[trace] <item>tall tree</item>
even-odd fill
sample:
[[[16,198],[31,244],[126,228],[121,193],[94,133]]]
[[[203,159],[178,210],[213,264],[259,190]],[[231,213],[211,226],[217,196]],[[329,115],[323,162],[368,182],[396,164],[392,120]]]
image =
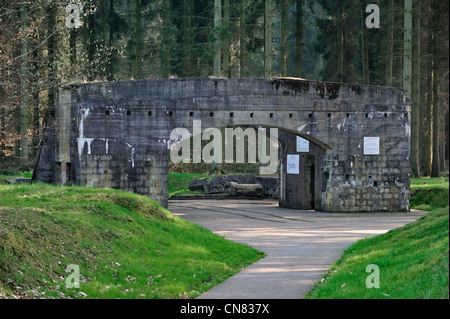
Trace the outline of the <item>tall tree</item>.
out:
[[[160,76],[163,78],[168,78],[171,72],[171,68],[172,36],[172,14],[171,1],[162,1],[162,17],[161,40],[161,48],[160,53],[161,69]],[[190,44],[187,43],[183,43],[186,48],[184,48],[182,59],[184,63],[189,61],[188,50]],[[189,68],[189,65],[182,65],[183,72],[189,73],[185,68]],[[191,39],[187,36],[183,41],[188,41]],[[189,31],[186,25],[186,33]],[[187,23],[189,21],[183,21]]]
[[[271,77],[272,73],[272,41],[273,37],[272,32],[272,15],[273,5],[272,0],[265,0],[264,29],[264,77],[267,78]]]
[[[369,48],[368,39],[369,35],[368,33],[368,29],[365,24],[365,12],[366,4],[364,0],[360,0],[361,10],[361,40],[362,72],[363,84],[369,84],[370,82],[369,57]]]
[[[404,38],[403,61],[403,87],[405,91],[405,95],[410,98],[412,97],[412,37],[413,15],[412,0],[405,0],[404,17]]]
[[[304,31],[303,26],[303,0],[296,0],[296,35],[295,58],[295,77],[302,77],[303,65],[303,35]]]
[[[70,63],[70,69],[71,67],[70,75],[72,79],[75,79],[76,75],[77,57],[77,46],[78,26],[75,25],[75,21],[72,21],[74,25],[70,28],[69,35],[69,41],[70,59],[69,57]],[[65,12],[72,15],[74,12],[72,7],[72,12]]]
[[[96,24],[96,20],[94,14],[96,12],[96,8],[93,2],[89,1],[87,5],[87,25],[85,33],[85,41],[87,49],[87,77],[88,81],[93,81],[98,74],[96,71],[95,63],[95,59],[96,45],[97,41],[95,39],[97,33]]]
[[[432,0],[433,12],[434,17],[432,27],[433,25],[431,42],[432,54],[432,96],[433,132],[432,136],[433,144],[432,166],[431,175],[433,177],[440,177],[440,128],[440,116],[439,89],[439,67],[438,60],[439,62],[438,53],[438,36],[437,13],[438,6],[437,4],[437,0]]]
[[[386,62],[386,79],[385,83],[388,87],[393,85],[393,76],[394,44],[394,0],[389,0],[388,16],[387,31],[387,39]]]
[[[424,152],[423,167],[423,176],[430,176],[431,174],[433,157],[433,134],[434,130],[433,119],[433,73],[432,71],[434,66],[433,63],[434,62],[433,58],[430,53],[427,58],[425,79],[426,77],[426,88],[424,91],[428,93],[425,96],[425,101],[424,106],[425,108],[423,124],[424,124],[424,129],[423,148]],[[427,20],[427,51],[430,51],[430,47],[434,46],[433,45],[433,38],[434,34],[432,27],[432,23],[430,23],[431,18],[428,15]],[[426,10],[427,9],[428,12],[432,12],[432,7],[428,1]]]
[[[141,0],[132,0],[131,3],[131,13],[130,11],[132,29],[130,38],[129,51],[129,55],[131,74],[132,79],[140,79],[143,77],[142,68],[142,21],[141,17],[142,11],[142,5]]]
[[[404,18],[403,61],[403,87],[405,91],[406,96],[412,99],[412,74],[413,46],[413,0],[405,0],[404,11]],[[412,120],[411,133],[411,143],[413,144],[417,143],[415,139],[419,128],[418,126],[418,122]],[[416,155],[412,153],[410,157],[414,159],[415,162],[411,161],[411,165],[417,167],[418,164]],[[412,105],[414,112],[419,105]]]
[[[287,72],[287,49],[286,45],[287,35],[287,16],[288,6],[289,0],[282,0],[281,3],[281,27],[280,54],[281,74],[282,76],[286,76]]]
[[[181,76],[186,77],[194,76],[194,54],[193,50],[194,42],[194,28],[192,18],[193,20],[193,0],[183,0],[182,5],[183,5],[182,18],[182,53]],[[170,33],[166,35],[170,38]],[[164,2],[169,2],[168,0]]]
[[[230,43],[231,33],[230,31],[231,27],[230,20],[230,0],[224,0],[224,4],[223,9],[224,9],[223,20],[222,44],[223,59],[222,60],[223,76],[230,77]]]
[[[421,8],[421,0],[415,0],[414,5],[414,22],[413,31],[414,39],[413,62],[413,68],[412,72],[413,76],[412,81],[412,101],[411,124],[411,170],[412,176],[420,177],[420,107],[421,109],[420,100],[420,91],[421,87],[420,83],[421,75],[420,71],[421,61]]]
[[[108,25],[109,30],[108,31],[108,37],[107,41],[108,45],[108,51],[109,55],[106,64],[106,75],[108,81],[113,81],[115,78],[115,71],[114,67],[116,60],[116,49],[114,45],[114,36],[119,29],[120,20],[121,20],[115,11],[114,6],[114,0],[109,0]]]
[[[20,7],[21,35],[20,56],[20,72],[19,76],[21,89],[20,102],[18,105],[19,125],[18,135],[20,136],[20,140],[18,153],[19,157],[22,161],[27,161],[29,154],[29,146],[27,134],[28,128],[28,105],[29,101],[28,96],[28,76],[29,66],[28,59],[29,61],[28,41],[26,33],[27,26],[28,4],[25,2],[21,2]]]
[[[337,56],[338,54],[337,61],[337,81],[342,82],[344,82],[344,41],[345,43],[344,36],[344,12],[342,12],[337,15],[337,39],[338,47]]]
[[[246,32],[246,18],[247,0],[240,0],[240,6],[239,10],[240,14],[239,25],[239,45],[240,51],[239,55],[240,71],[240,76],[243,77],[247,76],[246,53],[247,49],[246,44],[247,37]]]
[[[214,0],[214,55],[213,72],[214,76],[219,77],[221,76],[221,48],[219,38],[220,40],[220,30],[222,19],[221,15],[222,7],[221,0]]]
[[[361,15],[359,6],[355,6],[353,0],[333,1],[320,0],[319,2],[326,13],[325,18],[317,20],[318,28],[318,35],[316,43],[316,49],[324,58],[326,62],[320,73],[322,80],[341,82],[356,82],[361,77],[356,75],[354,66],[355,64],[355,58],[360,56],[357,44],[357,38],[354,34],[359,34],[360,26],[360,17]]]
[[[56,53],[57,36],[56,25],[56,12],[57,8],[56,4],[54,0],[49,0],[46,7],[47,12],[46,16],[47,20],[47,48],[48,62],[47,66],[48,72],[47,95],[47,113],[44,117],[44,121],[47,117],[48,113],[52,114],[54,111],[54,106],[56,95],[57,80]]]

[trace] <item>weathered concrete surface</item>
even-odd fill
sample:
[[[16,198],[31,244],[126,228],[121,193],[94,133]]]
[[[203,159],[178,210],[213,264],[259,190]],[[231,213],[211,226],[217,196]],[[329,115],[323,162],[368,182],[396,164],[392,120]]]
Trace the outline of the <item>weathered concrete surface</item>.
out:
[[[16,177],[12,177],[5,180],[6,184],[31,184],[32,181],[31,178]]]
[[[205,78],[187,78],[183,79],[161,79],[81,84],[59,91],[55,113],[51,115],[38,155],[34,179],[45,182],[63,184],[68,182],[94,187],[109,187],[127,190],[148,196],[167,207],[168,197],[168,144],[172,129],[181,128],[193,132],[194,120],[199,120],[203,129],[241,126],[275,128],[286,133],[279,137],[280,149],[280,205],[293,208],[312,208],[323,211],[409,211],[410,131],[410,118],[411,102],[401,89],[383,87],[323,82],[281,78],[267,79],[251,78],[229,79]],[[292,154],[300,155],[300,174],[294,175],[286,174],[286,156]],[[364,152],[364,137],[380,137],[379,154],[371,155]],[[302,153],[295,148],[297,135],[311,142],[310,152]]]
[[[400,227],[423,216],[427,212],[415,211],[403,213],[327,213],[279,208],[277,202],[273,200],[256,201],[242,200],[204,200],[200,201],[170,201],[169,208],[175,215],[201,225],[230,240],[247,244],[267,254],[267,256],[200,296],[207,299],[296,299],[304,297],[328,270],[333,262],[337,261],[345,249],[358,240],[366,237],[384,233],[391,229]],[[390,270],[380,268],[381,272]],[[363,280],[360,285],[366,285]]]
[[[206,178],[201,180],[195,179],[187,185],[191,191],[200,190],[207,194],[225,194],[249,196],[261,196],[279,199],[279,180],[278,176],[259,176],[255,174],[245,174],[243,175],[235,175],[219,176],[215,177],[210,180]],[[243,186],[242,189],[240,185],[254,185],[249,187]],[[260,189],[257,193],[253,193],[255,189]],[[243,189],[242,193],[238,192]],[[245,191],[247,189],[250,191]]]

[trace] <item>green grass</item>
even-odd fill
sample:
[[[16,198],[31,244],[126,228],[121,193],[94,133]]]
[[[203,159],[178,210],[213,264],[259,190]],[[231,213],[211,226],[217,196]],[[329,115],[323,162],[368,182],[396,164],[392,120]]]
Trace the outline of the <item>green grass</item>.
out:
[[[38,184],[13,186],[0,185],[0,297],[24,294],[34,297],[59,298],[80,298],[79,291],[86,293],[89,298],[190,298],[195,297],[260,258],[262,254],[249,247],[227,241],[198,226],[172,216],[169,212],[145,197],[121,191],[75,187],[57,187]],[[411,179],[411,208],[433,211],[417,221],[378,236],[361,240],[349,248],[306,298],[347,298],[369,299],[448,298],[449,284],[449,183],[448,178]],[[169,195],[192,193],[186,185],[195,178],[210,178],[214,176],[202,174],[170,173],[169,178]],[[82,281],[79,289],[65,289],[65,267],[70,264],[79,264]],[[366,266],[374,264],[380,268],[380,288],[367,289],[366,284]]]
[[[432,179],[411,180],[411,207],[417,209],[432,209],[432,211],[417,221],[377,236],[359,241],[346,250],[338,262],[334,264],[319,284],[305,298],[314,299],[423,299],[449,298],[449,191],[448,178]],[[366,272],[366,267],[372,264],[378,265],[380,271],[379,276],[380,288],[367,288],[366,281],[371,272]]]
[[[411,207],[415,209],[431,211],[432,210],[445,207],[449,205],[449,177],[443,177],[441,178],[431,178],[411,179],[411,197],[410,201]]]
[[[200,180],[206,178],[210,179],[214,177],[209,175],[196,173],[169,173],[168,184],[169,196],[189,194],[202,194],[202,191],[190,191],[187,185],[196,178]]]
[[[261,253],[248,246],[228,241],[199,226],[175,217],[168,211],[146,197],[126,192],[108,189],[96,189],[80,187],[58,187],[40,184],[28,185],[0,185],[0,298],[16,295],[51,298],[82,298],[79,292],[86,293],[88,298],[192,298],[197,296],[262,257]],[[65,271],[69,264],[79,265],[81,280],[80,288],[66,288],[66,279],[70,274]]]

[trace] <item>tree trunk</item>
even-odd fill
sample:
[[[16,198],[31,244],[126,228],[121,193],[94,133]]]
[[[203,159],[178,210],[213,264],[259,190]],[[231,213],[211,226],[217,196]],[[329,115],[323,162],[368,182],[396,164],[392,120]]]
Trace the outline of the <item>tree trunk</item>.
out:
[[[302,69],[303,63],[303,48],[302,44],[303,36],[303,0],[296,0],[296,41],[295,54],[296,52],[295,59],[295,66],[296,64],[295,75],[297,77],[301,77],[302,75],[303,67]]]
[[[95,68],[95,62],[94,60],[96,48],[94,37],[96,33],[94,13],[93,14],[94,8],[93,3],[89,2],[87,11],[88,17],[87,39],[87,43],[88,71],[87,69],[88,75],[88,81],[93,81],[97,74]]]
[[[414,27],[414,39],[413,61],[412,101],[411,124],[411,174],[415,177],[420,177],[420,83],[421,75],[420,71],[421,59],[420,55],[421,53],[421,19],[420,0],[415,0]]]
[[[240,54],[239,58],[240,64],[240,76],[244,78],[247,74],[246,59],[246,12],[247,0],[241,0],[240,7],[240,23],[239,27],[240,41]]]
[[[214,26],[215,32],[214,51],[215,53],[213,63],[213,72],[214,76],[219,77],[221,76],[221,49],[219,37],[219,32],[218,32],[221,25],[221,0],[214,0]]]
[[[99,6],[98,10],[99,10],[101,25],[99,32],[100,40],[100,44],[104,49],[101,55],[102,60],[101,65],[99,72],[101,76],[100,79],[105,81],[108,77],[108,65],[111,58],[108,43],[109,45],[109,29],[108,25],[109,21],[109,6],[110,4],[108,0],[100,0]]]
[[[405,0],[404,19],[404,38],[403,61],[403,87],[405,91],[405,95],[410,98],[412,97],[412,20],[413,16],[412,11],[412,0]]]
[[[131,43],[131,52],[130,56],[131,68],[131,77],[134,79],[143,79],[142,68],[142,37],[141,14],[141,0],[132,0],[131,11],[132,26]]]
[[[0,107],[0,158],[5,157],[6,145],[5,146],[6,132],[6,114],[4,106]]]
[[[432,136],[433,140],[433,149],[432,164],[431,177],[440,177],[440,155],[439,157],[440,149],[440,121],[439,117],[440,113],[439,96],[439,72],[437,52],[437,29],[433,27],[432,46],[432,66],[433,64],[432,73],[432,94],[433,116],[433,132]],[[432,1],[435,3],[436,0]]]
[[[113,81],[114,79],[114,69],[115,55],[115,51],[113,47],[114,43],[114,30],[113,26],[112,15],[114,12],[114,0],[109,0],[109,17],[108,21],[109,29],[108,46],[110,51],[109,50],[110,55],[108,60],[106,69],[107,75],[107,80],[109,81]]]
[[[183,77],[190,77],[195,76],[193,53],[192,48],[194,44],[194,34],[192,24],[192,12],[193,4],[192,0],[183,0],[183,13],[182,26],[183,24],[182,33],[182,60],[181,73]]]
[[[160,70],[162,78],[169,78],[171,71],[171,40],[172,36],[171,27],[171,1],[162,1],[162,16],[161,45],[160,56],[161,66],[161,70]],[[188,72],[186,69],[190,67],[187,65],[183,65],[182,68],[183,71]],[[184,50],[183,53],[183,58],[187,58],[184,55]],[[183,41],[187,41],[187,39],[183,39]],[[185,49],[183,45],[183,49]]]
[[[36,154],[37,147],[39,142],[40,124],[40,111],[39,107],[40,103],[39,94],[40,90],[38,81],[39,79],[39,75],[35,75],[33,81],[33,94],[32,92],[33,108],[32,121],[31,126],[33,134],[32,138],[32,142],[31,150],[32,148],[31,158],[35,158]],[[37,43],[33,45],[33,74],[39,74],[39,57],[41,53],[39,45]]]
[[[433,133],[434,129],[433,120],[433,74],[433,59],[430,55],[427,57],[428,61],[427,62],[428,64],[426,69],[428,74],[427,75],[426,92],[429,92],[425,96],[426,105],[425,106],[426,110],[423,122],[424,124],[424,161],[423,176],[431,176],[433,153]],[[428,27],[428,47],[431,47],[433,42],[432,38],[433,36],[433,31]]]
[[[229,35],[230,29],[229,31],[230,23],[230,0],[224,0],[224,9],[223,26],[225,26],[227,31],[225,35],[224,36],[222,43],[223,47],[222,49],[223,55],[223,76],[226,77],[230,77],[229,71],[230,53],[230,44]]]
[[[361,29],[362,27],[361,34],[362,38],[361,42],[362,46],[362,67],[363,83],[368,85],[370,82],[369,58],[368,39],[368,29],[365,24],[365,9],[366,5],[365,5],[364,1],[361,1],[362,14],[361,15]]]
[[[446,139],[445,122],[442,116],[440,118],[440,138],[439,136],[440,142],[440,146],[439,144],[440,149],[439,153],[440,157],[440,169],[441,171],[445,171],[446,169],[445,156],[445,148],[447,140]],[[440,109],[441,111],[441,106]]]
[[[337,25],[338,31],[338,43],[337,72],[337,81],[342,83],[343,81],[344,83],[344,29],[343,31],[344,25],[343,26],[344,22],[343,14],[345,13],[341,12],[343,13],[338,13]]]
[[[19,146],[19,150],[18,154],[21,161],[26,162],[29,156],[29,143],[27,135],[28,125],[28,105],[29,101],[28,94],[28,67],[29,69],[28,62],[29,59],[28,54],[28,40],[26,37],[26,32],[24,32],[21,39],[20,53],[21,57],[20,76],[21,93],[20,102],[17,106],[20,108],[19,113],[19,131],[18,131],[20,139]],[[21,27],[24,31],[27,27],[27,12],[28,10],[26,2],[22,2],[20,6],[20,11]]]
[[[266,0],[265,3],[265,28],[264,26],[265,33],[264,37],[265,41],[264,48],[264,77],[269,79],[272,75],[272,0]]]
[[[54,109],[56,94],[56,87],[57,83],[56,74],[57,70],[55,61],[56,61],[55,55],[56,41],[56,5],[54,1],[50,0],[47,6],[47,27],[48,41],[47,45],[48,65],[48,80],[47,99],[48,97],[47,106],[47,112],[50,114],[54,114]]]
[[[286,66],[287,60],[286,40],[287,36],[287,10],[288,0],[282,0],[281,5],[281,43],[280,47],[281,69],[281,76],[286,76],[287,72],[287,64]]]
[[[76,28],[72,28],[69,32],[69,37],[70,57],[70,62],[71,74],[72,80],[75,80],[76,73],[77,59],[77,50],[76,46],[77,42],[77,30]]]
[[[389,0],[388,18],[387,37],[386,63],[386,79],[385,81],[387,86],[393,86],[393,54],[394,32],[394,0]]]

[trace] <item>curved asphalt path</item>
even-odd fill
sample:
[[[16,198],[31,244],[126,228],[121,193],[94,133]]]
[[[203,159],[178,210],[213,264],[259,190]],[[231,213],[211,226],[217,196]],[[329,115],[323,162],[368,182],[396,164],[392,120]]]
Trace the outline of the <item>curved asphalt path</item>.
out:
[[[168,207],[175,215],[201,225],[230,240],[247,244],[266,253],[266,257],[256,262],[237,274],[203,294],[198,298],[211,299],[298,299],[305,296],[329,269],[332,263],[337,261],[347,247],[361,239],[383,233],[418,219],[427,213],[422,211],[412,211],[408,213],[327,213],[280,208],[276,200],[171,200]]]

